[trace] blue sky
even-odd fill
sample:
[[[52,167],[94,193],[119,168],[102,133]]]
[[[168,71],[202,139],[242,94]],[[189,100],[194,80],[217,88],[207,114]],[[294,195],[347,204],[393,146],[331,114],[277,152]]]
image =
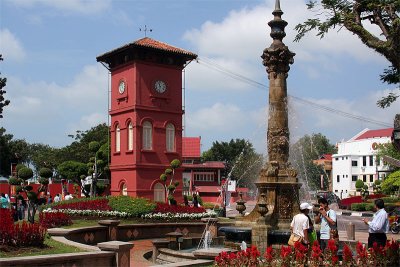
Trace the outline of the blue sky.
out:
[[[78,130],[86,130],[102,122],[107,122],[107,99],[108,77],[106,69],[96,61],[96,56],[143,37],[145,32],[138,30],[146,25],[153,30],[146,36],[199,54],[199,61],[190,63],[186,70],[186,101],[185,136],[202,136],[202,151],[209,149],[214,141],[228,141],[233,138],[242,138],[250,140],[259,152],[266,152],[265,146],[268,96],[268,79],[260,57],[264,48],[271,44],[270,29],[266,23],[272,19],[274,0],[163,0],[131,0],[0,0],[0,52],[5,60],[0,64],[1,77],[7,77],[6,96],[12,103],[4,109],[4,118],[0,120],[0,125],[15,137],[32,143],[37,142],[59,147],[69,144],[73,140],[67,136]],[[296,55],[288,77],[288,94],[323,106],[393,125],[394,114],[400,111],[400,100],[386,110],[378,109],[375,102],[394,88],[380,83],[379,76],[388,63],[384,58],[365,47],[356,37],[345,31],[332,30],[323,40],[310,34],[299,43],[292,42],[295,36],[294,25],[313,15],[306,9],[305,0],[281,0],[281,7],[284,12],[283,17],[287,22],[285,43]],[[290,98],[289,113],[292,143],[305,134],[322,133],[333,143],[349,138],[365,128],[376,129],[387,127],[337,115],[335,111],[326,112],[312,105]],[[261,85],[233,78],[215,69],[241,75]]]

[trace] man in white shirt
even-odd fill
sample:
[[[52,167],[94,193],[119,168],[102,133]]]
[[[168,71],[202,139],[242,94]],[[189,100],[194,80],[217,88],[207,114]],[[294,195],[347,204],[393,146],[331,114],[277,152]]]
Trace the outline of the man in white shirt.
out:
[[[54,196],[54,202],[59,202],[61,199],[59,194],[56,194],[55,198]]]
[[[300,206],[300,213],[294,216],[292,221],[291,224],[291,229],[294,234],[298,236],[301,236],[303,240],[302,243],[308,245],[309,243],[308,234],[308,230],[310,227],[309,219],[307,215],[308,215],[309,211],[313,208],[313,206],[307,203],[302,203]]]
[[[69,200],[73,199],[73,196],[68,192],[67,191],[65,198],[65,200]]]
[[[388,215],[384,208],[384,201],[381,199],[376,199],[374,202],[374,208],[376,211],[371,222],[366,219],[363,219],[364,223],[368,225],[369,227],[368,247],[371,248],[375,242],[380,246],[385,246],[386,244],[387,238],[386,233],[388,232],[389,228]]]

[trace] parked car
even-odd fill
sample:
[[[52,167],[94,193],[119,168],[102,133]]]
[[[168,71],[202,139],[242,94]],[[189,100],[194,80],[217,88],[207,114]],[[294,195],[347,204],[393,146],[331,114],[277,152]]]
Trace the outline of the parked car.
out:
[[[337,195],[330,191],[318,191],[316,195],[317,197],[318,198],[316,199],[323,198],[327,199],[328,203],[328,204],[337,203],[339,206],[341,201],[340,199]]]

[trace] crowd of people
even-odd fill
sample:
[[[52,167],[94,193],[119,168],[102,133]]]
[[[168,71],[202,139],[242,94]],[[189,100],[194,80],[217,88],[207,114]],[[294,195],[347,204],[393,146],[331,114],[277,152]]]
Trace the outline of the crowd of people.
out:
[[[337,218],[336,212],[332,209],[330,209],[328,202],[325,198],[318,199],[319,208],[314,218],[314,223],[311,219],[309,215],[314,208],[313,206],[305,202],[300,204],[300,213],[294,216],[291,223],[291,240],[289,241],[289,245],[294,245],[293,239],[296,242],[300,242],[307,246],[312,245],[316,238],[316,233],[314,228],[314,224],[320,224],[320,231],[319,244],[322,251],[324,251],[327,246],[329,240],[334,239],[335,241],[339,241]],[[374,210],[376,211],[371,222],[367,219],[361,219],[369,226],[368,248],[372,247],[375,242],[380,246],[385,246],[387,239],[386,235],[389,230],[389,226],[388,215],[384,208],[384,202],[381,198],[374,201]]]

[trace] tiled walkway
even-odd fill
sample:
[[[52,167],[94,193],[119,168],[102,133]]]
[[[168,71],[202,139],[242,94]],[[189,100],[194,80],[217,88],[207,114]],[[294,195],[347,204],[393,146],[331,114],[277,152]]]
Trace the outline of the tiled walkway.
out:
[[[134,246],[132,250],[131,251],[131,262],[130,266],[133,267],[142,267],[155,265],[151,263],[151,261],[146,260],[143,256],[144,253],[152,250],[152,244],[151,240],[141,240],[133,241]]]

